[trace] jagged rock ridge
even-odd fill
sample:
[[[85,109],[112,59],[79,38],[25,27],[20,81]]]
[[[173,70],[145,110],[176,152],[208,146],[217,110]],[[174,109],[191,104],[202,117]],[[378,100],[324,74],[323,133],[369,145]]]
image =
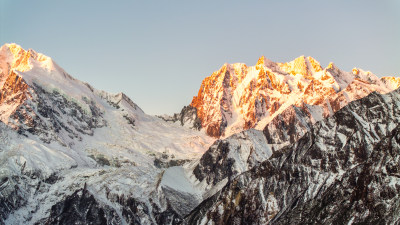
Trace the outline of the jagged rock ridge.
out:
[[[230,64],[225,64],[211,75],[203,80],[198,95],[194,97],[190,105],[197,109],[197,114],[202,126],[209,135],[217,137],[222,136],[226,137],[246,129],[253,128],[261,130],[278,115],[289,107],[312,108],[310,119],[314,122],[331,115],[351,101],[364,97],[373,91],[377,91],[381,93],[386,93],[399,87],[398,78],[379,78],[370,72],[355,68],[352,72],[346,72],[341,70],[332,63],[323,69],[317,60],[302,56],[288,63],[275,63],[261,56],[256,65],[249,67],[242,63]]]
[[[245,130],[217,142],[204,154],[199,161],[193,168],[191,172],[198,182],[205,182],[207,185],[207,190],[211,190],[218,183],[226,179],[233,180],[237,175],[249,170],[269,158],[273,151],[277,151],[281,148],[295,142],[311,129],[314,123],[332,115],[340,109],[348,104],[353,100],[362,98],[374,91],[385,93],[397,87],[399,78],[390,78],[386,77],[381,79],[369,72],[365,72],[359,69],[354,69],[351,74],[340,70],[333,64],[330,64],[326,69],[321,69],[319,65],[314,59],[310,58],[301,57],[292,62],[284,64],[285,70],[290,74],[288,78],[293,79],[293,74],[298,77],[301,70],[307,79],[312,79],[307,89],[304,93],[298,93],[299,97],[295,96],[297,100],[293,102],[290,96],[282,96],[282,98],[287,100],[281,108],[271,118],[267,117],[258,123],[256,129]],[[273,71],[277,71],[282,64],[275,64],[266,60],[262,57],[256,67],[263,68],[261,65],[265,65],[271,67]],[[322,72],[325,77],[318,80]],[[254,138],[265,136],[266,141],[261,138]],[[257,89],[252,93],[257,94]],[[307,68],[313,68],[313,70],[305,69]],[[337,88],[337,93],[333,88]],[[242,138],[251,136],[252,138]]]
[[[184,126],[188,127],[192,129],[199,130],[203,127],[201,127],[201,122],[197,115],[197,110],[196,108],[189,105],[190,106],[184,106],[179,114],[177,113],[176,113],[172,116],[165,115],[159,116],[162,119],[168,122],[177,123],[178,123],[182,126]]]

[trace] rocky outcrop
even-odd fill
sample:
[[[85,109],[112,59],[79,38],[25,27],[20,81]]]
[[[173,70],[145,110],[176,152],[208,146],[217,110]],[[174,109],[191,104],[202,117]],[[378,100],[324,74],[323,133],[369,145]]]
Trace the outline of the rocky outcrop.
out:
[[[229,141],[223,141],[219,140],[204,154],[200,160],[200,162],[194,169],[193,173],[200,182],[206,179],[207,183],[215,185],[220,181],[227,177],[233,177],[234,174],[233,169],[234,159],[228,157],[229,149]]]
[[[391,88],[395,89],[400,86],[400,78],[398,77],[383,77],[382,76],[381,81],[384,83],[388,86],[393,87]]]
[[[17,177],[12,178],[6,177],[2,177],[0,181],[0,224],[5,224],[5,218],[12,212],[25,204],[26,204],[26,197],[22,190],[19,188],[18,184],[14,180],[19,178]]]
[[[14,117],[16,121],[18,121],[20,132],[27,131],[40,137],[45,142],[58,141],[65,145],[69,143],[68,139],[63,138],[63,133],[71,139],[81,139],[80,135],[84,134],[89,135],[93,135],[94,128],[99,128],[105,126],[106,122],[102,115],[103,114],[96,104],[93,100],[85,99],[88,108],[84,108],[80,105],[72,100],[68,100],[66,96],[64,96],[56,90],[52,92],[48,92],[38,85],[34,85],[33,90],[34,94],[30,102],[32,104],[26,104],[20,107],[20,110],[17,110]],[[32,123],[34,124],[26,124],[26,111],[31,111]]]
[[[198,96],[194,97],[190,105],[191,106],[197,109],[197,113],[202,125],[206,130],[207,134],[214,137],[218,137],[222,135],[227,124],[227,115],[224,113],[232,113],[231,101],[232,102],[231,86],[235,84],[237,79],[234,75],[233,68],[226,63],[219,71],[215,72],[209,77],[203,80],[199,91]]]
[[[263,132],[267,140],[267,144],[279,144],[276,146],[287,145],[296,141],[305,134],[305,132],[309,131],[312,124],[312,116],[310,113],[308,108],[304,105],[303,107],[292,106],[287,109],[277,116],[264,128]],[[273,150],[279,150],[274,148],[273,148]]]
[[[197,110],[196,108],[189,105],[190,106],[184,106],[179,114],[177,113],[176,113],[172,116],[167,116],[165,115],[161,116],[157,116],[167,122],[178,123],[182,126],[188,127],[192,129],[199,130],[202,128],[201,121],[197,115]]]
[[[96,224],[102,225],[111,224],[120,224],[122,223],[115,210],[105,205],[101,205],[87,189],[81,189],[76,191],[71,195],[66,197],[64,201],[58,203],[51,207],[51,210],[49,218],[41,220],[43,224]]]
[[[9,107],[3,107],[0,110],[0,120],[5,123],[9,123],[9,119],[18,109],[18,107],[24,103],[30,95],[28,91],[28,86],[23,78],[17,74],[12,70],[8,76],[7,75],[3,85],[0,89],[0,105],[6,105]]]
[[[225,179],[230,180],[234,179],[238,175],[258,165],[263,161],[269,158],[272,154],[271,147],[267,145],[267,141],[262,132],[254,129],[250,129],[233,135],[226,139],[216,141],[202,156],[193,170],[193,174],[199,182],[204,182],[209,186],[205,189],[208,190],[214,187]]]
[[[178,224],[182,223],[181,216],[176,213],[173,209],[169,207],[165,210],[161,210],[156,204],[149,205],[134,198],[127,196],[108,196],[113,202],[121,208],[120,212],[111,206],[100,201],[88,190],[85,187],[76,191],[72,194],[68,196],[62,201],[52,206],[48,217],[41,220],[36,224],[105,224]]]

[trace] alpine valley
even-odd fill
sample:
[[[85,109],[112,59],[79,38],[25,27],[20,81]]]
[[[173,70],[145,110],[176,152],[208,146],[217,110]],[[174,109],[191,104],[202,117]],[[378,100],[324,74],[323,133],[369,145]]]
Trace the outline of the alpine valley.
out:
[[[73,78],[49,57],[15,44],[5,44],[0,49],[0,224],[289,224],[400,224],[400,89],[400,78],[376,76],[371,72],[356,68],[347,73],[331,63],[324,69],[315,58],[301,56],[288,63],[275,63],[262,56],[253,67],[241,63],[225,64],[202,82],[197,95],[180,112],[173,115],[152,116],[147,114],[124,93],[112,94],[96,89],[89,84]]]

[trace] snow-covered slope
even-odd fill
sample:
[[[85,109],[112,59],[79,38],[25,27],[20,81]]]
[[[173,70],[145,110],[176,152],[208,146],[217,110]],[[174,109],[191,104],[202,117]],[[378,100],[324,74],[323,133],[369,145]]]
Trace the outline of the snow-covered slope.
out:
[[[25,51],[21,47],[14,44],[9,44],[1,47],[1,58],[5,58],[5,66],[1,67],[1,77],[5,84],[1,88],[1,121],[27,135],[31,133],[36,134],[45,142],[56,141],[65,146],[72,146],[90,142],[103,143],[105,148],[120,148],[124,146],[129,146],[137,152],[160,155],[164,153],[179,159],[200,156],[211,140],[201,133],[169,124],[155,117],[147,115],[123,93],[114,95],[101,91],[96,90],[89,85],[73,78],[62,69],[50,58],[37,53],[32,50]],[[121,146],[111,146],[104,143],[117,143]],[[75,141],[85,139],[85,141]]]
[[[14,224],[32,224],[38,221],[46,220],[55,204],[64,201],[66,197],[81,190],[88,191],[88,195],[95,196],[95,201],[114,209],[122,223],[128,222],[128,214],[122,215],[122,202],[131,199],[139,202],[149,209],[141,217],[142,223],[155,223],[157,213],[162,213],[169,207],[163,195],[163,190],[158,186],[165,166],[181,164],[188,160],[199,158],[215,139],[208,136],[204,133],[166,122],[159,118],[147,115],[123,93],[111,94],[95,89],[88,84],[71,77],[50,58],[32,50],[27,51],[15,44],[6,44],[0,48],[0,129],[3,146],[0,151],[0,188],[2,203],[0,214],[1,221]]]
[[[311,57],[302,56],[288,63],[275,63],[261,56],[256,65],[249,67],[241,63],[225,64],[217,71],[203,80],[198,95],[194,97],[190,105],[197,109],[197,114],[205,131],[211,136],[220,137],[227,137],[242,130],[252,128],[262,130],[277,116],[290,107],[298,107],[309,106],[310,118],[313,123],[332,114],[352,101],[364,97],[373,91],[381,93],[386,93],[400,86],[397,78],[384,78],[380,79],[370,72],[355,68],[350,73],[341,70],[332,63],[323,69],[318,62]]]

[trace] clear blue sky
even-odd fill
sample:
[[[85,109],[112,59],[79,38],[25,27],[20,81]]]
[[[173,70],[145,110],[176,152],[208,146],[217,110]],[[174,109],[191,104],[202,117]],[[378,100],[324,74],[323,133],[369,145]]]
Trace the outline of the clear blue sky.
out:
[[[243,62],[253,66],[261,55],[278,62],[289,61],[301,55],[314,56],[324,67],[331,61],[341,68],[348,71],[356,66],[371,71],[379,76],[400,76],[400,0],[319,1],[157,1],[39,1],[0,0],[0,44],[15,42],[26,49],[32,48],[51,57],[70,74],[79,79],[88,82],[97,88],[116,93],[122,91],[132,98],[144,111],[150,114],[176,113],[196,95],[202,80],[225,63]]]

